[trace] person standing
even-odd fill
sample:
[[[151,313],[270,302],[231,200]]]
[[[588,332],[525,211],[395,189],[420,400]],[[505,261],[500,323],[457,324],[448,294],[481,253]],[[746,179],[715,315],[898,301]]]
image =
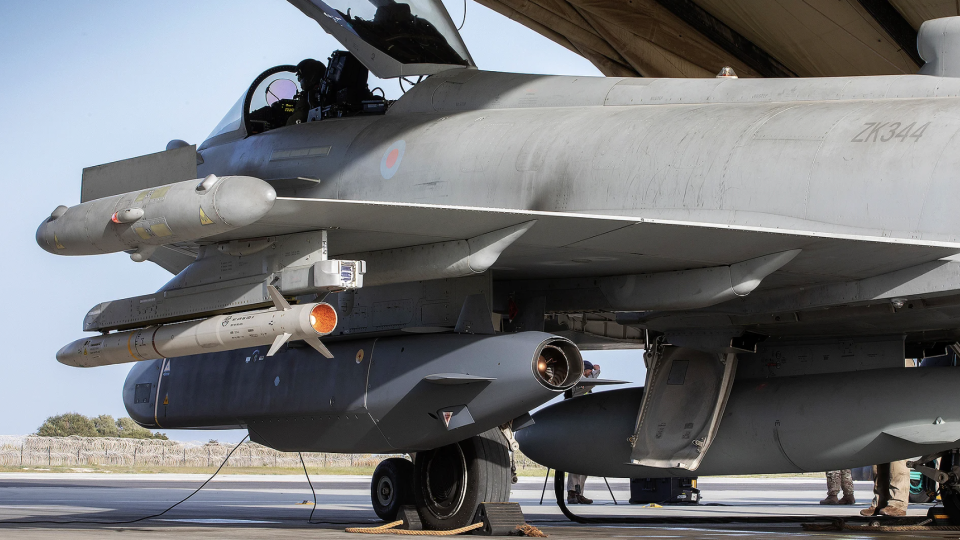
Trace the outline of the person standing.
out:
[[[861,511],[861,515],[868,517],[878,515],[893,517],[904,517],[908,506],[910,489],[910,477],[909,470],[906,465],[906,460],[902,460],[874,466],[874,496],[871,506]]]
[[[819,502],[822,505],[855,505],[854,486],[852,478],[852,473],[850,469],[842,469],[844,470],[826,471],[827,491],[827,497]],[[843,497],[838,499],[838,494],[843,491]]]
[[[592,504],[593,500],[584,496],[584,487],[587,475],[568,473],[567,480],[567,504]],[[591,393],[593,386],[588,383],[581,382],[565,392],[564,398],[567,399],[584,395]],[[584,360],[583,379],[598,378],[600,371],[600,366]]]

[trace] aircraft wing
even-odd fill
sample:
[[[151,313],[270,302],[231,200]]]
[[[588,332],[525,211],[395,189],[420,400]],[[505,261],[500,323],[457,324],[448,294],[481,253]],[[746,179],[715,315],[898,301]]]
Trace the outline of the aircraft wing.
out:
[[[498,279],[556,278],[656,273],[728,265],[788,250],[802,250],[796,258],[763,282],[765,288],[792,285],[806,285],[859,279],[885,274],[960,253],[960,244],[918,240],[748,227],[740,227],[624,216],[465,207],[423,204],[279,197],[271,211],[255,224],[205,240],[218,241],[285,234],[330,228],[330,252],[332,256],[392,249],[472,238],[493,231],[534,221],[534,225],[502,253],[492,268]]]

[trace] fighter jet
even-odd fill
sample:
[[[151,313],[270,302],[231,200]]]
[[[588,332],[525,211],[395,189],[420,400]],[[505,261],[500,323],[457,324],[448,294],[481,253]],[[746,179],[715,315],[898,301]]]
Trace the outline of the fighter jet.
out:
[[[79,368],[133,362],[122,396],[132,419],[149,428],[245,428],[257,443],[288,451],[409,453],[414,460],[385,459],[372,478],[372,506],[386,520],[412,502],[428,527],[446,529],[470,523],[481,501],[508,501],[517,438],[528,455],[548,466],[586,474],[633,477],[811,471],[859,466],[922,455],[945,458],[937,477],[948,512],[960,519],[960,469],[950,450],[960,445],[960,403],[950,393],[960,371],[904,369],[905,359],[956,352],[960,333],[960,229],[957,137],[960,127],[960,17],[927,21],[919,31],[919,75],[812,78],[718,78],[569,77],[488,72],[477,68],[442,3],[393,0],[289,0],[348,49],[332,53],[317,85],[303,64],[271,67],[258,75],[199,147],[174,139],[163,152],[84,169],[80,204],[57,207],[36,231],[40,247],[61,256],[127,252],[135,262],[155,262],[175,275],[160,291],[94,305],[82,323],[89,335],[61,348],[57,360]],[[581,381],[583,349],[645,349],[646,387],[576,397],[532,416],[528,413]],[[416,83],[394,102],[368,89],[367,73]]]

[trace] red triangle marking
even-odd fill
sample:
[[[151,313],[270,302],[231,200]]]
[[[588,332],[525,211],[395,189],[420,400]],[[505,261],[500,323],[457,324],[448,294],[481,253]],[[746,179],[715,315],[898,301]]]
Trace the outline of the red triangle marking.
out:
[[[451,419],[453,415],[453,411],[443,411],[442,414],[445,425],[448,427]]]

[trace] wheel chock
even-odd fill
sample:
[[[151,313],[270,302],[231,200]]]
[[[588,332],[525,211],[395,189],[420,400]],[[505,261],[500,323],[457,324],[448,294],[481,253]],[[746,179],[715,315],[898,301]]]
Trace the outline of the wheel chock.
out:
[[[943,506],[935,506],[928,509],[927,517],[933,520],[933,524],[936,526],[947,526],[951,525],[949,518]]]
[[[397,517],[397,519],[403,523],[397,528],[407,530],[415,530],[417,531],[424,530],[418,513],[415,506],[411,505],[405,505],[400,507]]]
[[[474,523],[483,523],[483,527],[477,529],[471,532],[477,535],[498,536],[521,535],[520,528],[526,525],[525,518],[518,503],[501,503],[483,502],[479,506],[473,520]]]

